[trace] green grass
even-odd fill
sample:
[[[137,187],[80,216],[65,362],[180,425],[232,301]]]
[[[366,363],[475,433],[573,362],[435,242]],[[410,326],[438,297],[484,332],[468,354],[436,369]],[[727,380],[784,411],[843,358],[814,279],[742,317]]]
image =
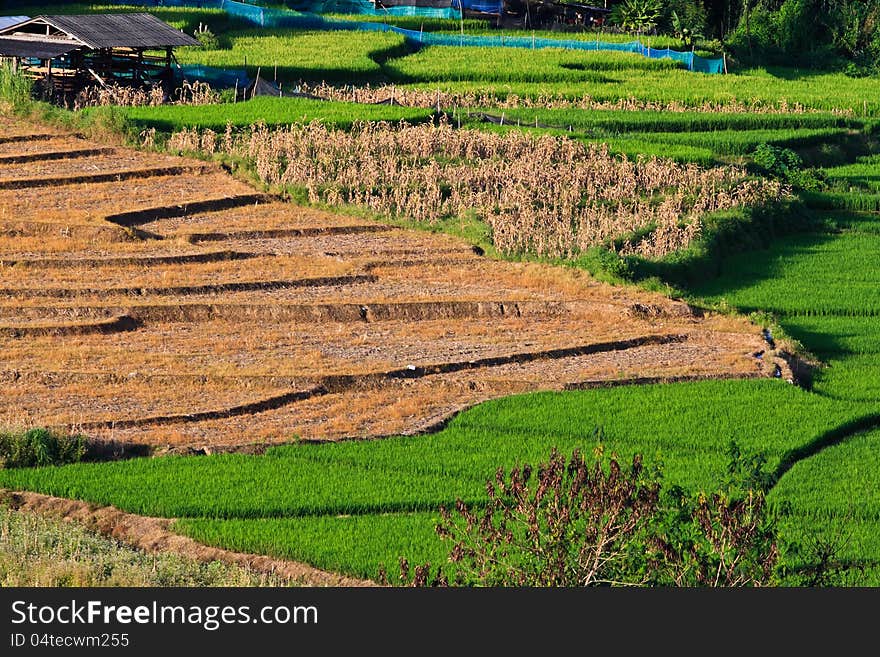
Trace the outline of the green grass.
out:
[[[721,276],[697,288],[694,293],[716,301],[725,300],[731,305],[747,311],[766,310],[782,315],[813,315],[874,316],[880,313],[880,268],[870,266],[880,248],[880,235],[860,231],[835,234],[809,234],[792,236],[778,241],[770,249],[734,255],[721,265]]]
[[[223,37],[225,46],[217,50],[203,50],[199,48],[182,48],[175,52],[181,64],[202,64],[221,68],[246,69],[252,76],[259,67],[264,78],[275,79],[277,66],[277,79],[288,84],[299,81],[364,83],[385,79],[380,61],[404,49],[404,40],[402,36],[390,33],[370,32],[317,32],[254,28],[226,33]]]
[[[323,14],[324,18],[331,20],[339,20],[357,22],[381,23],[415,31],[436,32],[459,32],[462,26],[462,21],[458,19],[449,19],[415,16],[374,15],[356,14]],[[466,34],[474,34],[487,33],[487,20],[465,18],[463,22],[463,26]]]
[[[410,83],[442,81],[444,85],[459,81],[502,83],[587,83],[602,84],[611,79],[606,72],[667,71],[677,68],[678,64],[668,59],[651,59],[629,53],[576,51],[556,49],[529,50],[525,49],[445,46],[429,46],[421,49],[416,53],[389,61],[386,66],[388,72],[396,81]]]
[[[873,431],[852,438],[842,444],[827,448],[815,456],[797,463],[779,482],[770,497],[771,502],[781,506],[783,512],[781,523],[791,538],[800,540],[806,545],[817,538],[836,542],[840,547],[839,559],[857,565],[866,563],[876,565],[876,561],[865,556],[880,554],[880,470],[877,466],[880,461],[880,431]],[[869,568],[867,573],[856,580],[860,585],[880,586],[880,571],[876,568]]]
[[[244,127],[261,122],[269,126],[311,122],[316,119],[327,125],[346,130],[356,120],[383,121],[395,121],[405,120],[412,123],[428,120],[432,115],[432,110],[383,105],[362,106],[351,103],[320,101],[302,98],[281,98],[259,97],[244,102],[205,106],[169,105],[154,107],[131,107],[122,109],[126,117],[138,127],[153,127],[161,131],[170,132],[186,127],[208,128],[217,131],[223,131],[229,123],[236,127]]]
[[[434,565],[445,563],[448,546],[433,532],[440,515],[435,512],[337,516],[321,516],[276,519],[270,518],[218,521],[210,519],[182,519],[173,524],[175,530],[205,544],[270,555],[275,557],[303,561],[329,571],[346,572],[366,579],[375,579],[383,566],[392,580],[397,575],[400,556],[404,556],[413,564],[430,563]]]
[[[602,110],[558,111],[549,110],[538,113],[526,111],[493,110],[491,114],[504,116],[505,126],[480,122],[464,113],[462,126],[499,132],[514,130],[525,130],[534,133],[569,137],[587,142],[608,144],[612,151],[624,154],[634,159],[641,155],[662,157],[684,162],[692,162],[708,166],[733,160],[743,162],[760,144],[769,144],[798,151],[832,143],[849,132],[846,128],[825,127],[813,128],[758,128],[760,121],[752,122],[750,127],[739,115],[732,114],[731,125],[745,124],[737,128],[698,130],[697,124],[722,124],[722,121],[681,121],[673,114],[657,112],[623,112]],[[627,121],[625,117],[619,123],[605,114],[628,114],[640,117],[640,121]],[[653,130],[649,132],[638,131],[639,123],[647,124]],[[556,128],[533,127],[537,118],[539,124]],[[727,116],[702,114],[716,119]]]
[[[830,520],[843,517],[850,517],[861,522],[870,522],[880,528],[880,470],[877,466],[880,461],[880,431],[873,431],[855,437],[839,445],[825,449],[815,457],[798,462],[779,482],[773,491],[773,498],[788,502],[790,515],[806,516],[816,520]],[[880,535],[874,543],[880,547]]]
[[[863,120],[828,113],[792,114],[715,113],[691,111],[675,112],[645,110],[636,112],[619,110],[540,109],[505,109],[505,116],[511,123],[519,121],[524,125],[534,124],[535,120],[542,124],[566,127],[571,126],[576,132],[602,131],[609,134],[656,133],[659,138],[673,139],[687,137],[688,133],[699,132],[783,131],[795,133],[805,130],[829,130],[839,128],[863,129]]]

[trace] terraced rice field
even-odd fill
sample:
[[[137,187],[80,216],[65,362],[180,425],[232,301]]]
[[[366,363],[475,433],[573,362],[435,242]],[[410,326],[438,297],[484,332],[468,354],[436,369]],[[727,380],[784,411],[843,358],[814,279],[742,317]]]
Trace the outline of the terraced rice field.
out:
[[[753,356],[766,347],[757,329],[738,319],[694,314],[689,307],[642,291],[611,288],[577,272],[541,265],[490,261],[456,238],[404,230],[337,214],[291,206],[263,194],[205,162],[119,149],[4,119],[0,125],[0,347],[3,351],[0,422],[7,426],[48,425],[79,430],[96,439],[177,449],[285,442],[297,437],[321,440],[409,433],[430,427],[465,406],[518,392],[572,388],[637,379],[752,377],[772,374],[775,362]]]

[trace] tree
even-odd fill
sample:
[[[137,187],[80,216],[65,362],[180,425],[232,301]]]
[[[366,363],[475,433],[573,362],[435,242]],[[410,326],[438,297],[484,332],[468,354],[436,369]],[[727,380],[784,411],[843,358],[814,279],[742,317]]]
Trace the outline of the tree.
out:
[[[696,40],[704,38],[701,28],[688,22],[679,16],[677,12],[673,10],[671,14],[672,27],[676,37],[680,39],[685,47],[690,48],[694,48]]]
[[[610,15],[610,20],[624,29],[641,33],[648,31],[656,27],[662,12],[662,5],[661,0],[624,0],[614,7]]]

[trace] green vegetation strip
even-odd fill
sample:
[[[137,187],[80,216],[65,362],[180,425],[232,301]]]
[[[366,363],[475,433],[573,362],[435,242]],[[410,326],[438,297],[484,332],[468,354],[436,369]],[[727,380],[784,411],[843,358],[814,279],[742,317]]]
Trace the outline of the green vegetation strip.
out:
[[[350,128],[355,121],[389,121],[394,122],[405,120],[410,123],[418,123],[431,119],[432,111],[428,109],[383,105],[360,105],[352,103],[321,101],[302,98],[282,98],[259,97],[243,102],[203,106],[181,105],[170,105],[154,107],[131,107],[120,110],[138,127],[151,127],[163,132],[172,132],[188,127],[223,131],[227,126],[244,127],[259,123],[271,126],[307,123],[316,120],[326,125],[344,129]]]
[[[726,447],[732,439],[749,451],[765,450],[775,468],[797,450],[865,412],[860,405],[842,404],[777,381],[712,382],[530,395],[491,402],[464,413],[437,435],[376,441],[272,448],[265,456],[227,455],[208,457],[173,457],[0,472],[0,485],[112,505],[134,513],[191,519],[180,523],[180,529],[198,539],[233,548],[295,558],[356,575],[373,577],[389,557],[436,558],[439,552],[431,527],[437,507],[461,497],[474,502],[485,498],[484,483],[497,467],[541,460],[554,445],[564,451],[593,449],[598,443],[595,427],[603,427],[602,443],[625,457],[639,451],[665,466],[667,481],[694,489],[711,488],[724,476]],[[360,547],[352,552],[345,546],[357,543]],[[359,516],[357,522],[337,516]],[[707,427],[706,432],[695,432],[693,427]]]

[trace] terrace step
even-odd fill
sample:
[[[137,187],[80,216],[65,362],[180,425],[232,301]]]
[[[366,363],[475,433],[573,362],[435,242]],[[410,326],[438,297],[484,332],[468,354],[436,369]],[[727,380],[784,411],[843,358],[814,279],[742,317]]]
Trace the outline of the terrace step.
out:
[[[134,227],[154,221],[165,219],[183,217],[192,214],[225,210],[244,206],[270,202],[274,200],[270,195],[254,193],[221,197],[168,206],[162,206],[107,215],[103,219],[114,224],[125,227]]]
[[[47,222],[20,220],[0,221],[0,237],[26,237],[49,236],[70,238],[86,240],[102,240],[108,242],[125,242],[135,239],[133,235],[122,227],[110,224],[99,224]]]
[[[357,225],[325,226],[276,229],[261,229],[220,232],[188,233],[174,233],[173,237],[193,244],[206,242],[257,239],[279,239],[295,237],[309,237],[375,233],[393,230],[391,226],[380,224],[361,224]]]
[[[138,427],[200,422],[256,414],[285,407],[296,402],[330,394],[335,394],[356,389],[372,389],[391,381],[422,378],[428,376],[545,360],[570,358],[612,351],[618,351],[647,346],[685,342],[689,337],[683,333],[644,336],[625,340],[521,353],[464,361],[409,367],[377,373],[327,376],[322,378],[320,384],[312,388],[287,392],[257,401],[221,409],[204,411],[187,414],[174,414],[108,421],[83,422],[76,425],[81,430],[120,429]]]
[[[133,265],[152,266],[205,263],[242,260],[254,258],[271,256],[271,254],[260,254],[225,250],[202,253],[161,256],[131,256],[96,258],[49,258],[0,260],[0,267],[10,267],[17,266],[31,268],[66,268],[112,266],[129,266]]]
[[[205,173],[212,170],[206,166],[175,165],[164,167],[154,167],[145,169],[116,172],[42,178],[33,178],[0,180],[0,190],[8,190],[30,188],[47,187],[94,183],[115,182],[135,179]]]
[[[350,323],[354,322],[455,320],[464,319],[565,315],[572,312],[574,305],[563,302],[527,301],[419,301],[415,302],[294,304],[180,304],[135,306],[126,310],[142,321],[151,323],[196,322],[216,320],[239,321],[265,321],[307,323]]]
[[[477,260],[477,256],[472,256],[468,258],[426,258],[418,260],[380,260],[367,262],[363,266],[365,271],[372,271],[376,269],[402,267],[400,268],[411,267],[438,266],[451,266],[472,264]]]
[[[266,291],[297,288],[375,283],[379,280],[375,275],[349,275],[347,276],[324,277],[283,280],[236,282],[201,285],[157,287],[80,288],[34,288],[22,289],[12,288],[0,289],[0,296],[19,298],[28,297],[70,298],[82,296],[108,297],[117,296],[155,296],[211,294],[250,291]]]
[[[141,324],[129,315],[121,315],[112,318],[91,322],[45,325],[22,325],[16,326],[0,325],[0,336],[4,337],[19,338],[31,336],[65,336],[103,334],[108,334],[132,331],[137,329]]]
[[[45,161],[80,158],[110,154],[116,152],[116,149],[111,147],[97,147],[91,148],[61,151],[53,151],[38,153],[0,156],[0,165],[17,164]]]
[[[664,376],[642,377],[633,377],[617,379],[600,379],[588,380],[565,384],[562,389],[566,391],[599,389],[606,388],[611,388],[630,385],[651,385],[696,382],[712,380],[735,380],[767,378],[768,375],[757,370],[750,373],[728,373]]]
[[[485,251],[480,247],[475,245],[473,246],[465,246],[454,248],[430,248],[429,253],[432,255],[455,255],[472,254],[478,256],[485,256]],[[395,248],[387,249],[370,250],[369,255],[374,256],[416,256],[420,257],[425,255],[426,249],[404,248]],[[330,257],[361,257],[365,255],[363,250],[341,250],[339,251],[325,251],[323,254]]]
[[[20,143],[34,141],[46,141],[58,138],[62,136],[77,136],[75,135],[64,135],[45,133],[35,133],[31,134],[6,136],[0,136],[0,144]]]

